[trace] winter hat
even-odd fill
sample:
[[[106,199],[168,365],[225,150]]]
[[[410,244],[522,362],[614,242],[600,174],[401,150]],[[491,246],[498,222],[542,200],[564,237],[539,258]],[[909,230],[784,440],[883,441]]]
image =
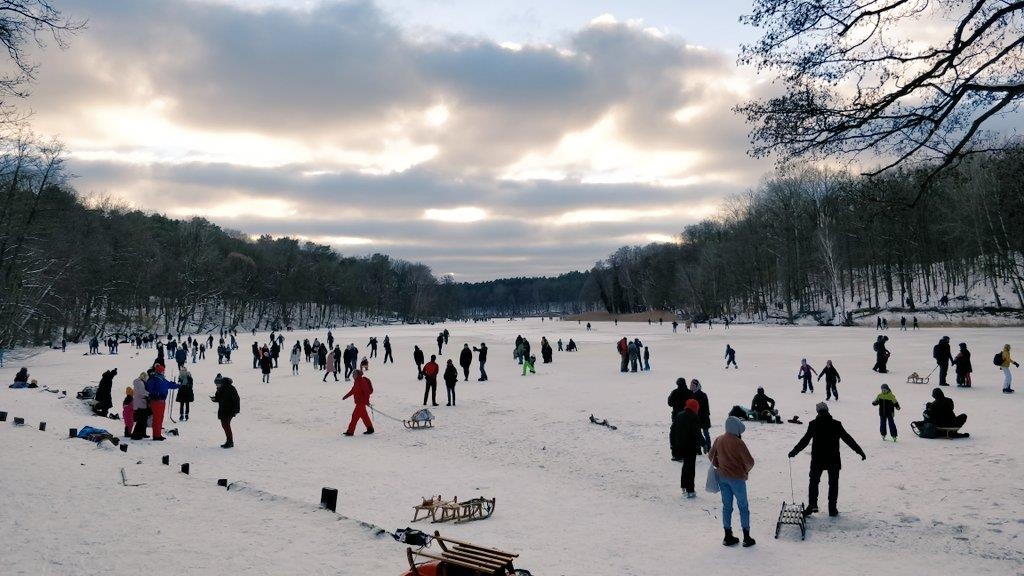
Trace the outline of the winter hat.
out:
[[[816,405],[816,409],[817,413],[821,414],[822,413],[827,413],[829,410],[827,403],[821,402]]]
[[[694,379],[691,382],[691,388],[695,391],[700,391],[701,389],[701,385],[699,381],[700,380]]]
[[[961,342],[960,344],[959,342],[959,347],[962,349],[966,349],[966,343]]]
[[[699,412],[700,407],[699,403],[696,399],[690,398],[685,403],[685,409],[695,413]]]
[[[881,386],[881,390],[885,392],[890,392],[891,390],[888,384],[884,384],[884,382]]]
[[[729,416],[725,422],[725,429],[727,433],[740,437],[745,430],[745,425],[736,416]]]
[[[944,394],[943,391],[939,388],[934,388],[932,394],[933,399],[937,399],[944,398]]]
[[[159,374],[163,374],[165,371],[165,367],[161,364],[156,364],[154,367],[155,372]]]
[[[686,386],[686,379],[683,377],[679,377],[681,378],[677,378],[676,383],[677,387],[682,387]]]

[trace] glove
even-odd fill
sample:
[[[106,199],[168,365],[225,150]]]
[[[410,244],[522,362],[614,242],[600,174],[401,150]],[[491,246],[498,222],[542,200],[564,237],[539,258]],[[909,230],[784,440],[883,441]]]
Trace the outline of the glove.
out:
[[[796,454],[796,452],[791,451],[788,455],[789,458],[794,458]]]
[[[862,461],[866,460],[866,454],[862,453],[861,456],[862,457]]]

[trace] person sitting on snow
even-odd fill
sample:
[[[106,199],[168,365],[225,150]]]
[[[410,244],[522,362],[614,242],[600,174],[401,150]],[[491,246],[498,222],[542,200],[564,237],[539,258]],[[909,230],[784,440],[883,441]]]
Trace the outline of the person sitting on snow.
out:
[[[765,394],[763,387],[759,387],[751,403],[751,409],[755,414],[757,419],[762,421],[771,422],[778,420],[778,413],[775,409],[775,400]]]
[[[959,428],[963,426],[967,419],[967,414],[955,415],[954,404],[952,399],[945,396],[943,392],[940,388],[934,388],[932,394],[933,402],[926,403],[924,414],[924,422],[930,423],[936,427]]]
[[[12,383],[8,388],[28,388],[29,376],[28,372],[27,367],[22,367],[16,374]]]

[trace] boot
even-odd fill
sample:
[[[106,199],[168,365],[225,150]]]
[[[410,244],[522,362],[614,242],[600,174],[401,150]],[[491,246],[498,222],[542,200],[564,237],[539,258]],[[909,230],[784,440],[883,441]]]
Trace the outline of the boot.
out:
[[[229,448],[233,448],[234,445],[232,440],[229,440],[220,446],[223,448],[227,449]]]
[[[369,435],[374,434],[374,430],[375,429],[371,428],[365,431],[364,430],[364,435]]]
[[[724,533],[723,546],[732,546],[740,542],[738,538],[734,536],[731,529],[724,529]]]
[[[748,547],[755,546],[756,542],[750,535],[749,529],[744,529],[743,532],[744,535],[742,543],[743,547]]]

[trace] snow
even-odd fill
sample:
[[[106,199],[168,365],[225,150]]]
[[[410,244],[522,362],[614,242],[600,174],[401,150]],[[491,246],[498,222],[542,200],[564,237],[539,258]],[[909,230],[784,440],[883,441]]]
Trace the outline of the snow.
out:
[[[518,565],[538,575],[671,575],[692,571],[792,574],[1010,574],[1024,574],[1024,492],[1017,424],[1024,392],[1004,396],[991,356],[1008,341],[1024,358],[1024,328],[934,328],[905,333],[890,327],[891,374],[872,373],[874,329],[764,326],[699,327],[673,335],[670,325],[595,323],[592,333],[576,322],[499,320],[492,323],[335,329],[339,343],[354,342],[365,356],[368,337],[390,335],[398,363],[381,366],[383,348],[371,364],[375,406],[388,415],[407,419],[421,404],[423,390],[410,355],[414,344],[436,353],[435,336],[445,326],[452,334],[444,359],[455,358],[464,343],[488,342],[488,382],[477,382],[477,366],[457,388],[458,407],[446,407],[441,383],[434,430],[411,431],[378,413],[373,436],[341,437],[352,410],[347,382],[326,382],[305,363],[294,377],[285,358],[292,342],[326,333],[288,332],[280,368],[265,385],[251,365],[249,334],[241,334],[233,365],[217,366],[215,355],[190,367],[197,383],[190,421],[174,424],[182,433],[163,442],[129,441],[129,452],[66,437],[68,427],[101,426],[120,436],[123,423],[93,417],[73,393],[117,366],[114,394],[116,408],[133,376],[148,366],[156,351],[122,347],[120,356],[83,356],[86,345],[69,345],[68,352],[39,349],[20,361],[10,352],[0,378],[6,384],[23,364],[42,385],[69,391],[64,400],[44,391],[0,388],[0,410],[10,413],[0,428],[0,488],[6,493],[0,512],[0,541],[7,543],[3,574],[195,573],[399,575],[407,568],[404,546],[358,522],[394,529],[410,526],[519,553]],[[790,501],[789,463],[798,502],[805,501],[809,449],[791,461],[786,456],[806,426],[749,423],[744,438],[757,462],[748,484],[755,548],[722,548],[719,498],[701,490],[708,463],[698,458],[698,499],[686,500],[679,489],[679,465],[669,459],[667,397],[677,377],[699,378],[710,398],[714,438],[732,404],[747,405],[759,385],[775,398],[785,419],[797,413],[806,423],[825,394],[823,381],[812,396],[801,394],[796,374],[802,356],[819,370],[831,358],[843,377],[832,412],[868,453],[866,462],[844,447],[838,518],[814,515],[803,543],[796,527],[785,527],[778,541],[772,538],[782,500]],[[905,384],[907,374],[932,370],[931,347],[944,334],[973,350],[974,389],[947,388],[972,437],[955,441],[918,439],[910,431],[933,387]],[[497,498],[495,514],[487,520],[458,524],[410,523],[413,504],[433,495]],[[235,379],[243,409],[234,423],[236,448],[222,451],[212,380],[218,370]],[[580,352],[555,354],[554,364],[537,363],[537,375],[522,376],[511,354],[515,335],[524,334],[539,354],[540,337],[577,341]],[[891,385],[903,408],[897,415],[900,443],[881,442],[873,399],[883,381]],[[613,343],[622,336],[639,337],[651,350],[651,372],[620,375]],[[323,486],[339,488],[338,515],[316,509]],[[725,343],[736,347],[739,370],[723,370]],[[619,427],[615,431],[587,422],[591,413]],[[121,486],[120,469],[125,472],[136,488]],[[216,487],[217,478],[230,479],[232,490]],[[190,462],[191,476],[177,471],[181,462]],[[10,425],[14,416],[26,418],[25,428]]]

